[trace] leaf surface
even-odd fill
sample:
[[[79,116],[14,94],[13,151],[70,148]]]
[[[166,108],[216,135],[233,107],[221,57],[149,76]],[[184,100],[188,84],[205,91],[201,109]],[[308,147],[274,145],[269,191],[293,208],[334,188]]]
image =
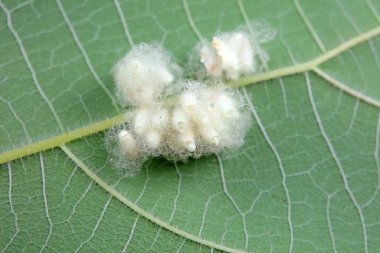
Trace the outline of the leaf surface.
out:
[[[380,170],[380,70],[380,4],[375,1],[280,1],[273,3],[266,1],[165,1],[87,1],[0,1],[0,118],[0,160],[3,164],[0,168],[0,250],[7,252],[62,251],[199,252],[210,251],[287,252],[378,252],[380,248],[379,208]],[[242,89],[254,119],[254,123],[242,148],[225,154],[174,164],[161,159],[150,160],[135,178],[123,178],[113,166],[104,145],[104,131],[120,120],[122,111],[115,101],[113,83],[110,71],[114,62],[125,54],[132,45],[142,42],[158,42],[163,44],[181,64],[185,64],[188,53],[200,38],[209,38],[217,31],[228,31],[252,21],[266,21],[278,31],[277,38],[264,46],[271,58],[267,71],[251,77],[247,77],[234,84]]]

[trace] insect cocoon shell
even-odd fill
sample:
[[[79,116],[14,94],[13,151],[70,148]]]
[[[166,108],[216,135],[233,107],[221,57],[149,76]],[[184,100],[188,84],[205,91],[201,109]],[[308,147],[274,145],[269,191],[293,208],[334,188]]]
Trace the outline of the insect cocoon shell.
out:
[[[203,107],[204,107],[200,102],[196,93],[191,91],[185,91],[180,97],[180,103],[183,110],[188,114],[190,118],[194,123],[198,125],[207,124],[209,123],[209,117],[206,111]]]
[[[209,143],[213,145],[219,145],[220,141],[220,137],[219,135],[213,127],[209,126],[205,126],[200,129],[201,136]]]
[[[226,118],[236,118],[240,115],[239,114],[238,110],[234,101],[231,97],[223,93],[219,95],[217,100],[216,103],[217,108],[219,109]]]
[[[158,96],[164,87],[170,84],[181,75],[181,70],[177,64],[173,63],[169,55],[161,46],[155,45],[139,44],[141,45],[134,46],[131,51],[114,66],[113,72],[118,96],[122,104],[126,104],[130,103],[142,105],[151,102],[152,99]]]
[[[192,157],[197,158],[201,156],[219,152],[242,145],[248,125],[250,114],[243,113],[243,100],[241,95],[238,91],[229,89],[221,82],[211,82],[205,83],[200,81],[178,80],[180,73],[179,67],[172,63],[167,53],[160,47],[143,44],[134,47],[114,68],[114,73],[117,92],[122,102],[129,105],[124,122],[119,126],[115,127],[113,132],[110,136],[112,143],[112,152],[118,156],[115,160],[124,167],[129,166],[135,168],[151,157],[161,156],[173,161],[182,161]],[[211,43],[201,49],[201,60],[210,75],[217,77],[227,76],[234,79],[252,67],[252,56],[255,52],[245,48],[251,44],[244,33],[228,33],[215,37]]]
[[[189,122],[189,118],[187,114],[182,109],[178,108],[176,109],[174,109],[172,116],[172,122],[174,129],[181,133],[185,132],[190,127]]]
[[[219,89],[213,88],[207,88],[203,94],[202,95],[202,102],[205,106],[208,112],[212,113],[216,108],[215,105],[217,101],[218,97],[220,93]]]
[[[154,129],[159,130],[163,130],[167,126],[169,119],[168,110],[164,108],[159,108],[153,112],[153,114],[151,117],[151,127]]]
[[[228,78],[232,79],[236,79],[239,77],[240,65],[240,60],[236,51],[235,52],[235,48],[239,47],[239,45],[230,45],[230,40],[225,41],[218,37],[214,37],[211,44],[214,49],[215,49],[217,57],[219,57],[221,62],[220,66],[221,70],[225,72]]]
[[[206,69],[208,75],[214,77],[218,78],[222,77],[223,70],[221,66],[222,66],[222,59],[218,56],[213,48],[211,48],[207,43],[200,48],[200,61],[204,66]]]
[[[159,68],[157,69],[156,70],[156,75],[159,87],[160,86],[165,86],[173,82],[174,80],[174,75],[170,72],[168,68]]]
[[[261,44],[271,41],[276,36],[276,32],[269,24],[265,23],[251,23],[247,26],[240,27],[235,31],[218,34],[212,37],[211,42],[201,41],[196,48],[198,56],[198,61],[202,64],[207,76],[217,79],[223,78],[235,80],[243,75],[255,73],[259,70],[264,70],[269,60],[268,54],[262,49]],[[197,65],[194,57],[190,57],[192,65]],[[197,76],[203,77],[199,72],[195,72]]]
[[[192,118],[196,125],[197,124],[198,126],[202,125],[206,125],[210,123],[210,120],[209,115],[206,110],[202,106],[198,107],[195,113],[193,114]]]
[[[205,65],[208,75],[216,78],[220,77],[220,73],[224,73],[227,78],[232,79],[237,79],[242,74],[244,74],[250,71],[254,71],[254,50],[249,40],[249,36],[242,32],[234,32],[232,33],[227,33],[216,36],[214,36],[210,45],[204,45],[201,50],[201,60]],[[209,53],[205,55],[205,52],[211,51],[214,50],[214,54]],[[210,66],[214,66],[211,72]],[[214,63],[212,64],[206,64],[204,63]]]
[[[138,155],[139,149],[136,141],[132,134],[130,133],[126,130],[121,130],[118,135],[119,142],[122,150],[122,152],[131,157],[134,157]]]
[[[179,134],[179,139],[182,144],[182,146],[188,150],[190,152],[194,152],[196,149],[196,145],[194,135],[191,129],[188,129],[186,132],[182,133]]]
[[[180,97],[180,103],[184,111],[189,114],[194,114],[196,111],[199,105],[199,102],[196,94],[192,92],[188,91],[185,91]]]
[[[228,41],[228,45],[229,45],[233,52],[235,52],[236,56],[239,62],[239,71],[243,73],[250,71],[254,66],[254,61],[253,55],[255,54],[253,46],[249,40],[249,38],[246,34],[237,32],[238,33],[232,33],[231,36]]]
[[[142,108],[137,110],[134,120],[134,130],[138,135],[142,135],[146,133],[147,129],[149,129],[150,115],[150,110],[145,108]]]
[[[157,149],[160,146],[161,142],[161,132],[155,129],[149,129],[146,134],[145,136],[145,140],[149,147],[153,149]]]
[[[209,113],[210,117],[210,125],[217,131],[220,136],[224,136],[229,134],[225,132],[228,130],[230,124],[229,123],[227,119],[223,116],[219,110],[214,110],[213,112]]]

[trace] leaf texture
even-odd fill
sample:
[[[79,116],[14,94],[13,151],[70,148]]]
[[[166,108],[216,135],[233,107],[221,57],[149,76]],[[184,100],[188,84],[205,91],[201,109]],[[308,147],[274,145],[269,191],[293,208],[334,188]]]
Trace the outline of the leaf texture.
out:
[[[380,87],[377,82],[380,78],[380,3],[374,0],[356,1],[247,1],[117,1],[89,1],[81,2],[70,0],[3,1],[0,6],[0,164],[0,250],[6,252],[67,252],[212,252],[216,251],[239,252],[378,252],[380,248],[380,194]],[[216,31],[228,31],[252,21],[269,23],[278,31],[277,38],[264,46],[271,58],[267,71],[254,76],[246,77],[231,85],[240,86],[255,121],[241,149],[184,163],[173,164],[161,159],[151,159],[135,178],[125,178],[114,168],[104,145],[104,131],[121,120],[122,109],[116,103],[110,70],[114,62],[121,57],[135,44],[142,42],[158,42],[171,51],[178,62],[184,65],[191,49],[200,38],[210,38]]]

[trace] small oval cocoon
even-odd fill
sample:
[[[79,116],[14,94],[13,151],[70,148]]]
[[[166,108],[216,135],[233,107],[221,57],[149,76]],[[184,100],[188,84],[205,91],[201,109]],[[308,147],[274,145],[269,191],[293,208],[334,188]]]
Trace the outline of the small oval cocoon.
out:
[[[134,130],[137,134],[142,135],[145,133],[149,126],[149,119],[150,113],[148,109],[139,109],[136,114],[134,121]]]
[[[185,112],[181,109],[176,109],[173,111],[172,122],[173,126],[177,131],[182,133],[186,131],[189,127],[189,122],[188,117]]]
[[[152,128],[158,130],[163,130],[167,125],[169,118],[168,112],[167,109],[159,109],[155,111],[154,111],[152,116],[151,123]]]
[[[181,142],[183,147],[185,148],[190,152],[194,152],[196,149],[196,145],[194,135],[192,131],[190,130],[189,130],[185,132],[180,134],[179,137],[180,142]]]
[[[208,143],[218,146],[220,142],[220,138],[218,133],[213,128],[209,126],[210,127],[205,127],[201,128],[201,134]]]
[[[239,114],[236,106],[235,103],[232,98],[225,94],[221,94],[218,99],[217,101],[217,105],[220,110],[225,117],[230,118],[234,118],[238,117],[238,113]]]
[[[138,154],[139,150],[137,143],[135,139],[132,135],[132,134],[125,130],[123,130],[119,132],[118,136],[119,142],[121,146],[123,153],[124,153],[130,156],[135,156]]]
[[[198,105],[199,107],[199,102],[196,95],[192,92],[186,92],[180,96],[180,102],[182,107],[188,114],[192,114],[196,112]]]
[[[145,138],[146,142],[150,148],[155,149],[156,149],[160,146],[161,142],[161,133],[159,131],[152,129],[146,133],[146,134]]]

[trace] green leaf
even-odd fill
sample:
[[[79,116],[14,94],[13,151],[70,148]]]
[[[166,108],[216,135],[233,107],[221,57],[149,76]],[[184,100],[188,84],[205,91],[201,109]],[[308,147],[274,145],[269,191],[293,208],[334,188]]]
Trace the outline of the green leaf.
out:
[[[380,193],[380,55],[380,2],[372,0],[354,1],[222,1],[218,0],[190,1],[95,1],[81,2],[70,0],[4,1],[0,2],[0,164],[0,250],[6,252],[65,251],[194,252],[215,251],[242,252],[380,252],[380,246]],[[227,153],[176,164],[160,159],[151,159],[135,178],[125,178],[114,168],[104,145],[104,131],[122,120],[122,109],[115,103],[113,83],[110,71],[114,62],[125,54],[133,44],[143,42],[161,42],[181,64],[185,65],[188,54],[200,37],[209,38],[217,31],[228,31],[252,21],[267,21],[278,31],[277,38],[264,46],[271,58],[267,72],[243,78],[231,84],[242,89],[255,121],[242,148]]]

